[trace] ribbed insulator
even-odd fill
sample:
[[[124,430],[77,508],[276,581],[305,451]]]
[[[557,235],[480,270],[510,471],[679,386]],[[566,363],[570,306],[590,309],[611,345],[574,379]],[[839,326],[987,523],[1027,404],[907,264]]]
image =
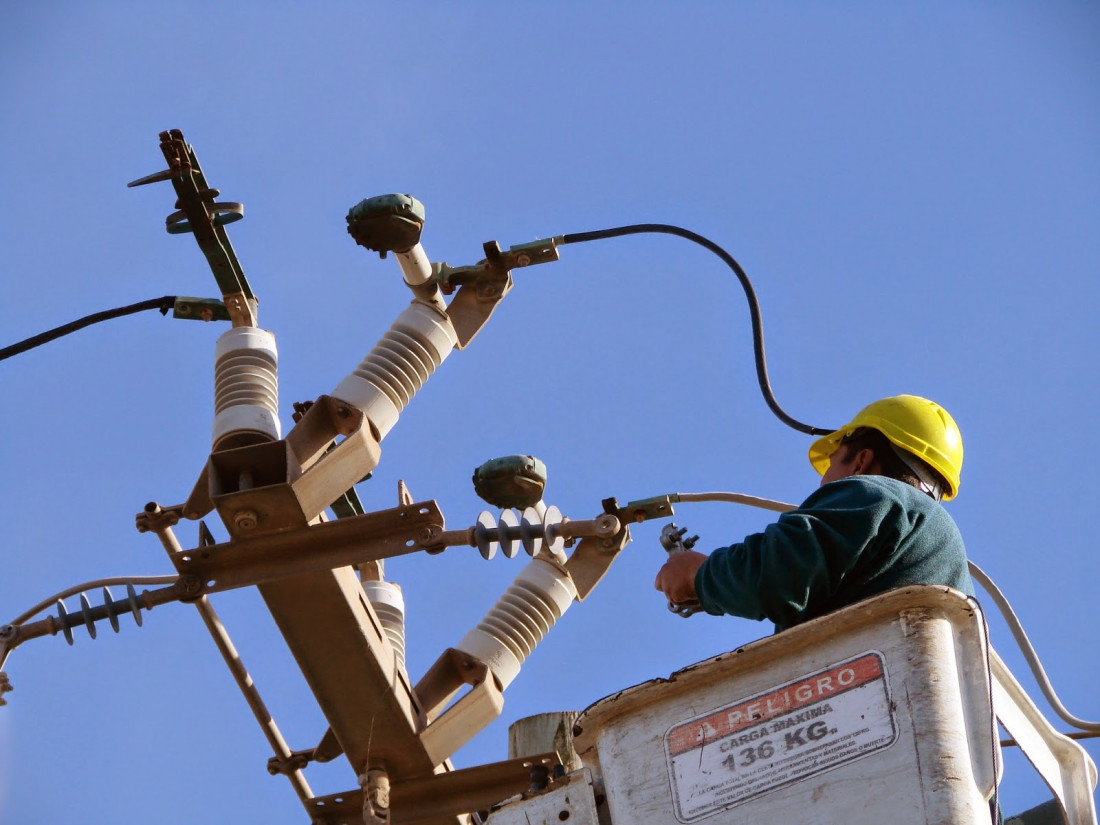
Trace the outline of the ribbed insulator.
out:
[[[234,327],[218,339],[215,361],[215,414],[212,439],[214,450],[224,449],[279,439],[277,357],[275,338],[270,332],[252,327]]]
[[[363,581],[362,585],[368,599],[378,618],[394,652],[395,662],[400,671],[405,671],[405,639],[404,602],[400,586],[392,582],[382,581]]]
[[[356,370],[339,384],[332,395],[361,409],[378,431],[380,439],[390,431],[404,408],[452,350],[457,340],[454,328],[444,313],[424,303],[414,302],[397,319]]]
[[[515,678],[525,660],[575,599],[577,591],[568,573],[552,561],[536,558],[528,564],[501,598],[475,629],[468,632],[456,648],[487,664],[505,688]]]

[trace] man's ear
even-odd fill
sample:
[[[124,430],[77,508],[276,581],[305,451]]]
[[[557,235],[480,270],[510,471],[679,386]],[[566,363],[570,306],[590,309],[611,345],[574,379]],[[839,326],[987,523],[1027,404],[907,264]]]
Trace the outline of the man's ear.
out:
[[[872,474],[871,468],[875,461],[875,454],[873,450],[869,448],[860,449],[851,460],[852,471],[852,475]]]

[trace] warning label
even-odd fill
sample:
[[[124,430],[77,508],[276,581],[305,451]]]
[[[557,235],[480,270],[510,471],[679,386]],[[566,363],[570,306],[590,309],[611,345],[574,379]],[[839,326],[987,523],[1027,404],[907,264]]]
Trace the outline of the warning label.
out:
[[[690,822],[890,746],[897,739],[897,728],[891,706],[888,679],[881,653],[871,651],[671,728],[664,739],[677,819]]]

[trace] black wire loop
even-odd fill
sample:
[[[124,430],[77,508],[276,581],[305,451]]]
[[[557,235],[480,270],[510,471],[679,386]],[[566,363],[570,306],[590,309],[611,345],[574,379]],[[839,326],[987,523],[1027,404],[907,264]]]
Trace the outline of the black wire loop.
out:
[[[785,424],[801,432],[815,436],[826,435],[834,430],[815,427],[801,422],[791,416],[782,409],[775,398],[770,385],[765,357],[762,319],[758,299],[747,275],[741,266],[726,250],[707,238],[691,231],[677,226],[664,224],[638,224],[590,232],[568,234],[560,237],[561,244],[577,243],[636,234],[666,234],[678,236],[702,246],[720,257],[736,275],[747,298],[752,326],[753,346],[758,383],[766,403],[773,413]]]
[[[578,243],[637,234],[669,234],[694,242],[720,257],[735,274],[743,289],[747,300],[751,319],[754,356],[758,383],[766,404],[783,423],[801,432],[815,436],[826,435],[834,430],[811,426],[792,417],[779,405],[770,386],[765,355],[762,317],[757,296],[746,273],[740,265],[726,250],[707,238],[684,228],[666,224],[637,224],[589,232],[561,235],[559,242],[563,244]],[[0,350],[0,361],[99,322],[150,309],[157,309],[165,315],[174,304],[175,296],[164,297],[94,314],[30,338]]]

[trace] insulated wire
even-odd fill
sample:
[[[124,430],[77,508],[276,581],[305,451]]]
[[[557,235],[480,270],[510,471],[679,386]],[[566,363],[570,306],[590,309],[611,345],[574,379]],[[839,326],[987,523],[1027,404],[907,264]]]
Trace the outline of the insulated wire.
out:
[[[0,350],[0,360],[4,360],[96,323],[147,310],[158,309],[165,316],[173,306],[177,296],[164,296],[133,304],[92,314],[72,322],[34,336]]]
[[[577,243],[636,234],[670,234],[689,240],[702,246],[720,257],[735,274],[744,290],[748,302],[752,325],[753,345],[758,382],[766,404],[782,422],[801,432],[816,436],[829,434],[833,429],[823,429],[802,423],[785,412],[776,401],[770,385],[765,358],[762,319],[758,299],[747,275],[737,261],[721,247],[712,241],[698,234],[676,226],[664,224],[638,224],[590,232],[567,234],[555,240],[562,244]]]
[[[671,501],[678,502],[725,502],[742,504],[781,513],[797,509],[797,505],[744,494],[728,492],[707,492],[703,493],[675,493],[668,496]]]
[[[1068,724],[1081,730],[1100,734],[1100,722],[1087,721],[1073,716],[1062,704],[1048,678],[1036,652],[1019,620],[1008,601],[994,582],[972,560],[969,564],[971,575],[990,596],[999,609],[1024,656],[1041,690],[1056,713]]]

